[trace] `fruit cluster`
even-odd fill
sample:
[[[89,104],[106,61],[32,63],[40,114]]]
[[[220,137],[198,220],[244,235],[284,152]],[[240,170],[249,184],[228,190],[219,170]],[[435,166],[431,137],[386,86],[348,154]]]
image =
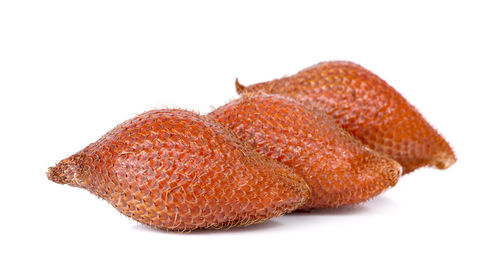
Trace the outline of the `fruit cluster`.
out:
[[[396,184],[400,176],[423,166],[429,166],[444,169],[452,165],[456,159],[451,147],[425,120],[418,111],[382,79],[360,66],[349,62],[338,61],[321,63],[303,70],[295,75],[246,87],[236,82],[236,88],[241,97],[205,115],[177,109],[165,109],[149,111],[124,122],[87,147],[50,168],[46,175],[52,181],[86,189],[107,201],[122,213],[144,224],[166,230],[186,231],[201,228],[219,228],[252,224],[296,210],[309,210],[317,208],[334,208],[364,202]]]

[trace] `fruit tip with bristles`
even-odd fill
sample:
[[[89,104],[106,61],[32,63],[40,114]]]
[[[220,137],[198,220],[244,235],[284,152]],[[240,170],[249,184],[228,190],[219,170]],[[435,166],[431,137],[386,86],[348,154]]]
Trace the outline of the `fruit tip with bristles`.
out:
[[[67,159],[65,159],[59,163],[55,166],[49,168],[46,174],[49,180],[59,184],[70,184],[73,182],[75,173],[75,167],[73,162]]]
[[[59,169],[56,167],[50,167],[46,173],[47,176],[49,180],[59,184],[67,184],[66,180],[61,176],[60,175]]]

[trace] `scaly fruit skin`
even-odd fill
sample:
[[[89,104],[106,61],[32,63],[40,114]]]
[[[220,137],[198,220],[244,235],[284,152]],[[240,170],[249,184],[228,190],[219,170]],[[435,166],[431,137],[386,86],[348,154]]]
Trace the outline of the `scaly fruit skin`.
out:
[[[162,109],[146,112],[119,125],[93,144],[49,169],[48,176],[52,181],[86,189],[92,193],[106,200],[122,213],[140,222],[157,228],[182,231],[210,227],[227,227],[255,223],[292,211],[309,198],[310,190],[304,181],[285,166],[272,160],[261,157],[258,153],[245,145],[219,124],[209,120],[202,116],[187,111]]]
[[[387,188],[396,184],[401,172],[401,166],[396,162],[366,148],[335,124],[334,120],[323,112],[315,110],[295,100],[279,95],[253,95],[242,97],[214,110],[206,116],[219,122],[234,132],[236,136],[245,141],[263,155],[284,163],[304,178],[311,188],[312,192],[310,200],[298,209],[307,210],[317,208],[331,208],[358,203],[377,195]]]
[[[286,95],[326,112],[334,118],[339,125],[369,147],[394,159],[402,165],[405,174],[423,166],[431,166],[441,169],[446,169],[457,161],[450,146],[439,134],[405,98],[378,76],[357,64],[341,61],[333,62],[323,62],[303,70],[292,76],[245,87],[236,82],[238,93],[253,92],[261,92]]]

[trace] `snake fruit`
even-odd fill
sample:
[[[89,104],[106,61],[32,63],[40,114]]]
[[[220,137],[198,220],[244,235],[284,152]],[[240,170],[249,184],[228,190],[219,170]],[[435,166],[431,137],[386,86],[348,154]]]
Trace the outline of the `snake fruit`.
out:
[[[85,189],[110,203],[120,212],[144,224],[160,229],[184,231],[200,228],[210,228],[227,227],[256,223],[294,210],[308,200],[311,191],[303,180],[287,167],[273,160],[264,158],[244,144],[219,124],[209,120],[200,115],[182,110],[163,109],[146,112],[117,126],[98,140],[77,153],[63,160],[54,167],[50,168],[47,174],[49,179],[55,182]]]
[[[261,154],[276,160],[290,167],[298,174],[303,177],[312,190],[310,199],[298,209],[307,210],[318,208],[331,208],[359,203],[379,194],[387,188],[395,185],[401,173],[401,166],[396,162],[365,147],[337,125],[332,118],[325,113],[314,109],[288,97],[278,95],[258,94],[245,94],[240,98],[216,109],[207,115],[211,119],[215,120],[234,132],[236,136],[254,148]]]
[[[261,92],[285,95],[296,99],[308,105],[324,111],[335,119],[336,123],[373,150],[380,152],[399,162],[403,167],[403,174],[411,172],[416,169],[425,166],[435,167],[439,169],[445,169],[456,163],[456,158],[450,146],[445,140],[401,94],[379,77],[361,66],[350,62],[338,61],[320,63],[305,69],[294,75],[248,86],[244,86],[236,82],[237,93]]]

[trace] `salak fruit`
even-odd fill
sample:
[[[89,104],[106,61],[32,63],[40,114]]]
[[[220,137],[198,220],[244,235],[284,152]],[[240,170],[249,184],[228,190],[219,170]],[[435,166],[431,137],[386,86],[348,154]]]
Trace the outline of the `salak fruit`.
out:
[[[262,157],[254,150],[245,145],[230,132],[217,123],[209,120],[205,117],[188,111],[163,109],[146,112],[119,125],[94,143],[49,169],[47,174],[49,179],[55,182],[83,188],[104,199],[122,213],[144,224],[163,229],[183,231],[200,228],[237,226],[259,222],[294,210],[309,198],[310,190],[306,183],[287,167],[273,160]]]
[[[325,112],[333,117],[338,124],[367,146],[396,160],[403,166],[403,173],[408,173],[422,166],[430,166],[442,169],[446,169],[457,161],[450,146],[410,103],[392,87],[376,75],[359,65],[349,62],[339,61],[321,63],[305,69],[292,76],[252,85],[246,87],[236,82],[237,93],[261,92],[286,95]]]
[[[358,203],[377,195],[387,188],[395,185],[401,173],[401,166],[396,162],[368,149],[335,124],[333,119],[323,112],[315,110],[293,99],[278,95],[254,94],[241,96],[242,97],[216,109],[207,115],[211,119],[215,120],[234,132],[236,136],[257,150],[261,154],[276,160],[287,165],[304,178],[312,190],[311,197],[308,202],[301,206],[299,210],[307,210],[317,208],[331,208]]]

